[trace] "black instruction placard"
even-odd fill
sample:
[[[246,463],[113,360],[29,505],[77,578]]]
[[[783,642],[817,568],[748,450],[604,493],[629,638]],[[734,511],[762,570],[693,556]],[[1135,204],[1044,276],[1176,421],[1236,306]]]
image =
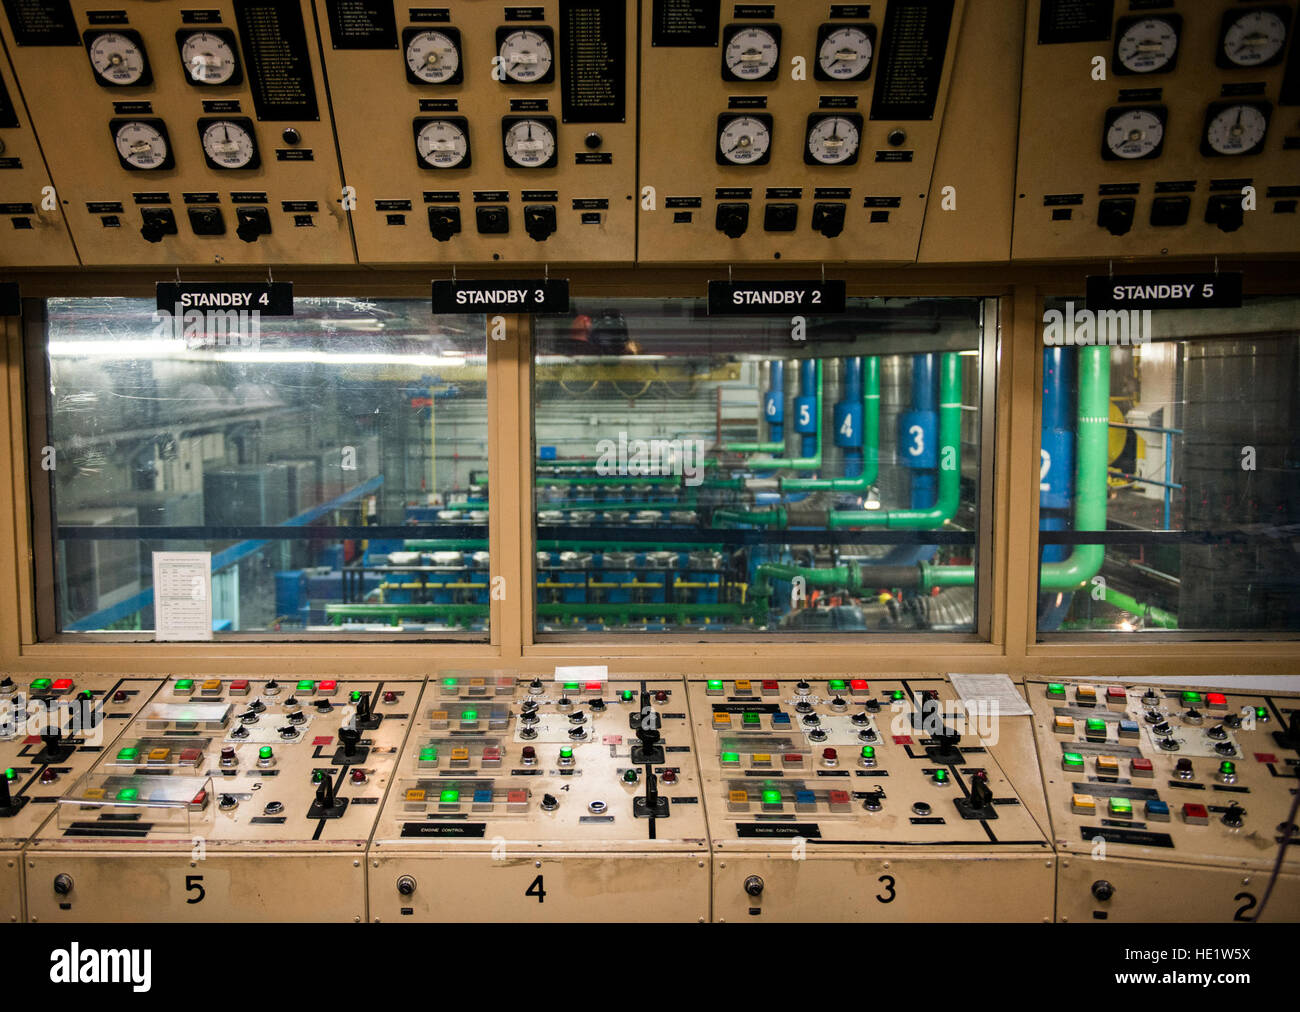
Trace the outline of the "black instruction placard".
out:
[[[234,11],[258,120],[317,120],[319,115],[302,12],[297,0],[234,0]]]
[[[1114,5],[1113,0],[1040,0],[1040,9],[1038,39],[1039,44],[1057,44],[1081,42],[1104,41],[1110,39]]]
[[[701,47],[717,47],[719,38],[721,0],[653,0],[651,41],[652,46]]]
[[[393,0],[326,0],[331,42],[333,49],[397,49],[398,43]]]
[[[880,49],[882,54],[879,75],[872,99],[871,118],[875,120],[932,120],[937,101],[954,6],[953,0],[893,0],[887,8]]]
[[[562,121],[577,123],[624,122],[626,115],[626,4],[619,0],[560,0],[560,60]]]
[[[81,45],[81,40],[68,0],[4,0],[4,5],[16,44],[22,46],[48,46]]]

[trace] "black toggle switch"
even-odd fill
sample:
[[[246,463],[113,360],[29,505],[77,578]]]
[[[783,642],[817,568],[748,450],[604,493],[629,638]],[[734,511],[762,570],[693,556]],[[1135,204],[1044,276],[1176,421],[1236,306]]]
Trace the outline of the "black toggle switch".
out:
[[[1242,207],[1242,198],[1239,194],[1211,196],[1207,205],[1205,221],[1216,226],[1225,233],[1232,233],[1240,229],[1244,223],[1244,211]]]
[[[1126,235],[1132,230],[1137,202],[1131,198],[1108,198],[1100,201],[1098,211],[1098,225],[1117,237]]]
[[[554,205],[527,205],[524,209],[524,225],[526,233],[534,240],[540,242],[544,241],[555,233],[557,227],[556,218],[556,209]]]
[[[327,775],[321,778],[317,787],[314,801],[309,810],[308,819],[328,819],[341,817],[348,805],[348,799],[337,796],[332,778]]]
[[[544,793],[543,797],[540,803],[540,807],[545,811],[554,811],[558,806],[559,802],[554,796],[548,793]]]
[[[938,744],[926,747],[926,753],[932,762],[941,765],[958,765],[964,762],[963,756],[958,746],[960,735],[949,727],[945,726],[934,736]]]
[[[744,235],[748,227],[749,211],[749,205],[741,203],[722,203],[717,206],[715,224],[717,229],[732,239],[739,238]]]
[[[144,208],[141,213],[142,218],[141,235],[150,243],[159,243],[165,235],[173,235],[178,234],[176,219],[171,208]]]
[[[339,728],[337,733],[340,744],[336,751],[332,760],[333,765],[352,765],[366,761],[369,753],[369,747],[359,745],[361,733],[357,726],[345,725]]]
[[[12,796],[10,789],[7,773],[0,771],[0,818],[9,818],[17,814],[29,800],[26,796]]]
[[[356,706],[356,725],[358,729],[371,730],[378,728],[383,718],[381,714],[374,713],[372,706],[371,695],[370,691],[361,691]]]
[[[642,692],[640,698],[640,712],[628,715],[639,744],[632,746],[631,759],[634,764],[641,765],[665,762],[665,753],[660,731],[661,721],[659,713],[652,707],[650,692]]]
[[[668,798],[659,794],[657,788],[657,776],[652,772],[648,772],[645,779],[646,791],[645,795],[634,797],[633,812],[635,818],[666,818],[670,816],[670,808]]]
[[[256,242],[262,235],[270,235],[272,231],[271,223],[268,210],[263,207],[241,207],[236,210],[236,234],[243,241],[249,243]]]
[[[1231,802],[1222,816],[1221,820],[1224,825],[1233,828],[1240,828],[1244,820],[1245,811],[1237,802]]]
[[[447,242],[455,235],[461,233],[461,222],[459,207],[431,206],[428,211],[428,221],[431,234],[434,239],[440,242]]]
[[[999,818],[993,803],[992,789],[988,786],[988,774],[984,769],[978,769],[971,772],[971,784],[968,797],[956,799],[955,803],[961,816],[966,819],[991,820]]]
[[[842,203],[819,202],[814,204],[812,218],[812,229],[827,238],[834,238],[840,235],[844,228],[846,212],[846,205]]]
[[[477,230],[481,234],[509,234],[509,225],[508,208],[500,205],[483,205],[475,208]]]
[[[218,236],[227,233],[223,215],[219,207],[209,206],[189,207],[187,213],[193,233],[200,236]]]
[[[1300,706],[1291,711],[1287,719],[1286,729],[1273,732],[1274,739],[1280,747],[1300,751]]]

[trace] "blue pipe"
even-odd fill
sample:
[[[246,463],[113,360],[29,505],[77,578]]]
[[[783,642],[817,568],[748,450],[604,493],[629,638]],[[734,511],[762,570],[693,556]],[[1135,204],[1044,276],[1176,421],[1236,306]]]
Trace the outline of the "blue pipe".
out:
[[[938,400],[936,364],[937,356],[932,353],[914,355],[912,365],[912,411],[917,412],[932,412],[937,414]],[[937,471],[926,468],[911,471],[910,505],[914,509],[928,509],[934,506],[937,494]]]
[[[806,359],[800,362],[800,394],[802,398],[811,398],[820,410],[820,404],[817,400],[817,359]],[[806,458],[813,457],[817,451],[817,438],[814,431],[801,435],[801,457]],[[821,425],[821,418],[813,418],[813,425],[814,430]]]
[[[834,417],[838,418],[863,402],[863,361],[860,356],[845,360],[843,399],[836,407]],[[845,447],[843,457],[844,477],[855,478],[862,475],[864,462],[860,431],[856,433],[857,445]],[[838,443],[841,433],[837,430],[835,437]]]
[[[770,442],[777,443],[784,441],[784,417],[785,395],[784,372],[785,361],[777,359],[770,362],[770,373],[769,398],[775,407],[775,415],[770,407],[766,409],[769,422],[769,429],[768,438]]]

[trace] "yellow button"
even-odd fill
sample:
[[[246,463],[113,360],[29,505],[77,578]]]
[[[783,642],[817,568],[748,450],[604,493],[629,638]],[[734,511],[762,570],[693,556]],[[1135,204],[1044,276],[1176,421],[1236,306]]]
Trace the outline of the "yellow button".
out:
[[[420,802],[426,800],[426,791],[422,789],[408,789],[405,794],[405,800],[409,802]]]
[[[1060,733],[1073,733],[1074,729],[1074,721],[1072,717],[1066,716],[1056,716],[1054,724],[1055,730]]]
[[[147,758],[149,762],[163,762],[167,760],[171,753],[171,749],[166,747],[159,747],[150,750]]]
[[[1097,695],[1096,687],[1092,685],[1078,685],[1076,691],[1076,695],[1079,700],[1095,700]]]
[[[730,790],[728,796],[728,798],[731,803],[744,803],[748,801],[748,796],[746,790]]]
[[[430,719],[435,721],[440,720],[444,721],[448,719],[448,712],[444,710],[436,710],[431,712]]]
[[[735,685],[735,692],[740,695],[749,694],[751,693],[751,682],[748,680],[736,680]]]
[[[485,685],[485,680],[482,678],[471,678],[469,681],[469,686],[476,687]]]
[[[731,715],[727,712],[714,713],[713,722],[715,727],[729,727],[731,724]]]
[[[87,788],[84,792],[83,797],[86,799],[102,799],[105,795],[105,790],[102,788]]]
[[[754,765],[763,764],[771,764],[771,755],[769,754],[757,753],[752,755],[752,761]]]
[[[1117,774],[1119,770],[1119,761],[1117,757],[1113,756],[1098,756],[1096,760],[1097,770],[1100,773],[1105,773],[1109,774],[1113,773]]]
[[[1094,797],[1086,794],[1074,794],[1072,797],[1072,807],[1075,812],[1085,814],[1093,814],[1096,810],[1096,802]]]
[[[202,691],[207,692],[218,692],[221,690],[222,684],[220,679],[211,679],[203,682],[202,687]]]
[[[450,753],[452,761],[463,761],[468,760],[469,754],[468,748],[462,747],[458,747],[456,748],[452,748]]]

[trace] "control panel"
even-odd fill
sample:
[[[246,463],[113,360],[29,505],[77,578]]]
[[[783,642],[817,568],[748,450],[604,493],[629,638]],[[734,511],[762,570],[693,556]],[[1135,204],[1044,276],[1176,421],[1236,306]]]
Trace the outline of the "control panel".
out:
[[[525,6],[459,1],[434,8],[321,0],[318,4],[326,65],[333,87],[343,172],[356,200],[352,215],[359,259],[364,263],[630,261],[635,257],[636,112],[636,7],[582,0],[557,0]]]
[[[1293,43],[1297,4],[1196,0],[1130,12],[1119,4],[1048,0],[1028,4],[1013,254],[1018,259],[1268,253],[1294,251],[1300,218],[1300,48]]]
[[[1300,857],[1295,851],[1294,803],[1300,776],[1300,700],[1285,695],[1068,682],[1029,681],[1025,686],[1032,706],[1054,837],[1060,858],[1057,898],[1058,920],[1122,920],[1249,921],[1257,917],[1283,839],[1292,841],[1264,914],[1265,920],[1300,920]]]
[[[964,4],[961,0],[889,0],[869,5],[813,5],[788,2],[759,5],[722,5],[721,24],[717,5],[642,4],[641,124],[639,258],[643,262],[718,261],[804,261],[911,262],[916,259]]]
[[[201,9],[129,0],[109,11],[93,0],[73,0],[69,3],[7,3],[0,25],[23,92],[32,99],[31,114],[82,264],[107,266],[184,264],[353,263],[354,256],[309,0],[217,0]]]
[[[39,676],[0,674],[0,913],[0,920],[21,920],[21,848],[55,812],[58,798],[84,775],[115,741],[157,688],[161,680],[87,674]]]
[[[0,235],[0,266],[50,267],[76,265],[77,257],[24,103],[6,54],[0,49]]]
[[[1051,920],[1054,863],[1029,719],[962,704],[945,678],[921,675],[898,678],[721,678],[688,685],[714,856],[713,913],[716,920],[951,921]]]
[[[667,678],[567,681],[502,672],[445,672],[427,684],[370,850],[370,915],[374,920],[510,921],[704,921],[709,915],[709,856],[705,819],[683,683]]]
[[[420,694],[420,682],[380,679],[186,678],[169,679],[83,776],[61,794],[55,811],[26,854],[28,917],[42,921],[364,920],[365,913],[365,850],[407,730],[408,717]]]

